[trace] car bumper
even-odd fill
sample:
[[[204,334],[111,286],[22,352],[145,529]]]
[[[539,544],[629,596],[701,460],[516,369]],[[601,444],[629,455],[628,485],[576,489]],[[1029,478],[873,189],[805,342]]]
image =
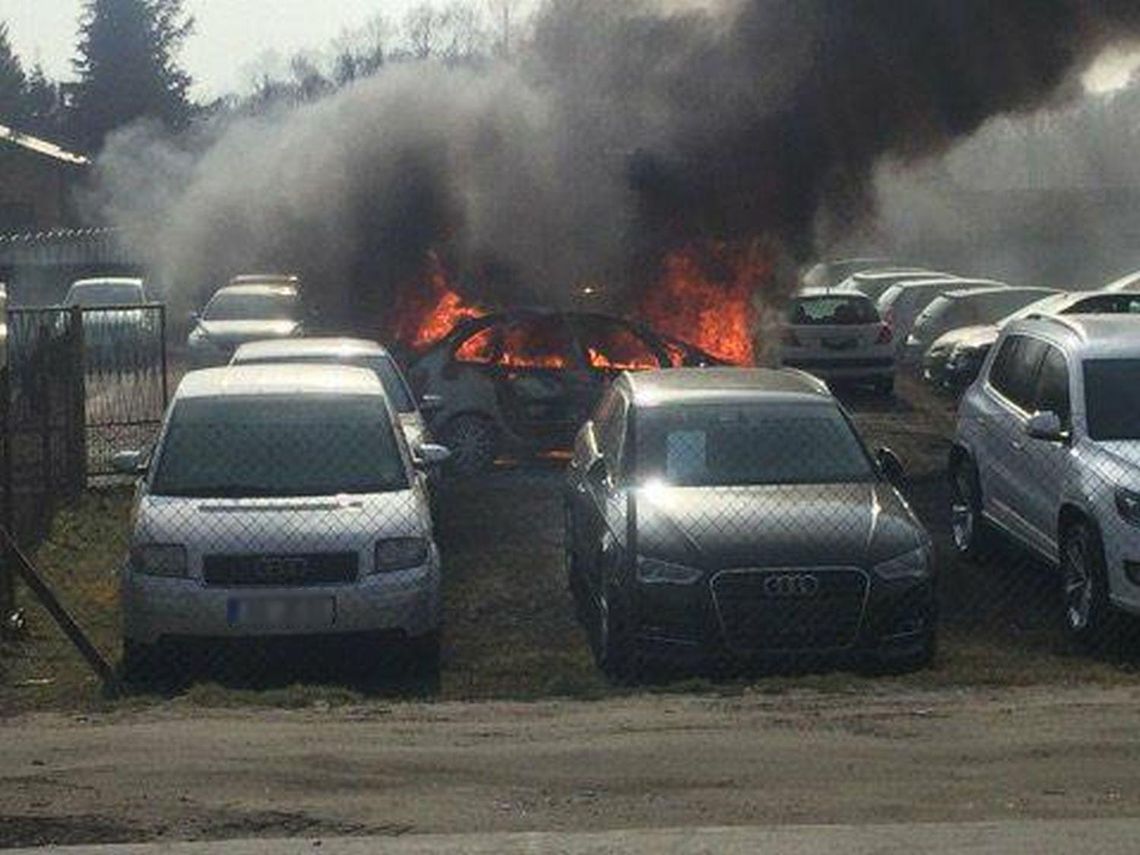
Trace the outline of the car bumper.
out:
[[[756,647],[733,643],[707,584],[692,586],[638,586],[635,635],[639,648],[647,656],[679,663],[737,660],[743,661],[806,655],[876,657],[886,660],[916,655],[927,643],[936,626],[937,611],[933,578],[886,580],[870,577],[857,628],[848,644]]]
[[[166,638],[186,637],[228,639],[399,632],[409,637],[419,637],[438,630],[442,621],[441,574],[437,563],[405,571],[367,577],[353,584],[280,588],[209,588],[198,580],[157,578],[125,573],[122,587],[123,637],[139,644],[154,644]],[[263,613],[271,606],[286,610],[289,617],[276,621],[246,620],[242,613],[260,609]]]
[[[784,359],[785,366],[802,370],[825,379],[834,380],[881,379],[891,377],[895,373],[896,363],[894,357],[842,358],[814,358],[793,356]]]

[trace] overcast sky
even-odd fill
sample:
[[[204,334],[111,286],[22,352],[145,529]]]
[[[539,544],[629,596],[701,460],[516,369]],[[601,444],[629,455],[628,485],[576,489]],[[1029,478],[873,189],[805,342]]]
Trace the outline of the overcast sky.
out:
[[[230,91],[245,85],[250,71],[271,51],[285,58],[299,50],[324,48],[345,30],[359,28],[381,12],[397,23],[409,7],[419,0],[184,0],[184,8],[196,18],[197,30],[186,45],[181,59],[197,82],[196,94],[201,97]],[[28,67],[39,59],[54,78],[70,77],[81,0],[0,0],[0,20],[8,23],[12,42]]]
[[[359,28],[381,13],[397,24],[409,8],[422,0],[184,0],[184,6],[197,20],[197,30],[187,43],[181,59],[196,81],[195,96],[204,98],[248,87],[254,71],[271,65],[274,53],[281,63],[298,50],[322,50],[345,30]],[[70,77],[81,0],[0,0],[0,20],[8,23],[13,43],[27,66],[41,60],[50,75],[59,79]],[[1123,83],[1140,58],[1134,50],[1119,50],[1103,61],[1087,82],[1095,90],[1111,89]],[[715,5],[714,0],[670,0],[675,5]]]

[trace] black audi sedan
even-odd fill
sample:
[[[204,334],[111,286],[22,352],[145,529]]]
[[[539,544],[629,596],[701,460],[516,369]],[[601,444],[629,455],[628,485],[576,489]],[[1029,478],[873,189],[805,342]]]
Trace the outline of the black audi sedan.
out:
[[[870,455],[844,410],[821,380],[792,369],[707,368],[624,374],[613,384],[577,437],[565,489],[566,553],[568,579],[600,665],[613,680],[637,678],[641,665],[660,659],[693,664],[784,656],[851,654],[898,668],[920,668],[932,659],[936,639],[935,572],[931,539],[894,484],[903,476],[900,462],[887,448]]]

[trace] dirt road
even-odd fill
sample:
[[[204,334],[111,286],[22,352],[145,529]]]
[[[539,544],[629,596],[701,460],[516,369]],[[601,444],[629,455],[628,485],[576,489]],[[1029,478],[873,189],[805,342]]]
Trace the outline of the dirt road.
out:
[[[727,697],[641,696],[597,702],[394,705],[329,710],[213,712],[177,705],[147,712],[80,718],[41,715],[5,721],[0,779],[0,845],[48,843],[514,830],[591,830],[699,825],[906,822],[1135,816],[1140,810],[1140,732],[1135,725],[1140,689],[949,691],[849,697],[800,693]]]

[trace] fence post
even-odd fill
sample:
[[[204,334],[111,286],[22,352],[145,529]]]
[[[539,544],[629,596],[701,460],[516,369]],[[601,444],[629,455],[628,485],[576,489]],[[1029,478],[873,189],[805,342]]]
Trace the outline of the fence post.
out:
[[[65,443],[70,455],[68,478],[68,492],[73,498],[81,493],[87,486],[87,462],[88,456],[86,414],[86,361],[84,319],[83,308],[76,306],[70,309],[71,343],[66,374],[72,381],[67,385],[70,392],[67,408],[66,433]]]
[[[9,553],[8,540],[15,537],[15,502],[13,480],[13,458],[12,449],[13,433],[11,421],[11,390],[8,364],[5,352],[0,360],[0,478],[3,495],[3,514],[0,520],[0,527],[9,534],[0,543],[0,621],[6,623],[15,608],[13,556]],[[2,635],[4,624],[0,624],[0,635]]]
[[[166,304],[160,304],[158,309],[160,325],[160,339],[159,343],[161,368],[162,410],[160,417],[164,414],[169,401],[168,382],[167,332]]]
[[[39,400],[40,411],[41,479],[44,495],[44,500],[42,510],[44,520],[37,520],[36,528],[38,533],[45,520],[50,520],[54,507],[55,489],[52,461],[52,412],[53,408],[51,375],[54,368],[51,320],[55,315],[51,313],[47,322],[41,322],[38,326],[37,333],[39,358],[37,366],[36,393]]]

